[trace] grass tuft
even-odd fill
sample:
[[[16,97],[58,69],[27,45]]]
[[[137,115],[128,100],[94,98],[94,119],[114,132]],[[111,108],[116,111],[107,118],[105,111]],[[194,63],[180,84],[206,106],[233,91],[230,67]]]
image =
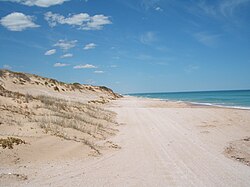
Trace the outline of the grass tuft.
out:
[[[12,137],[8,137],[6,138],[1,138],[0,140],[0,144],[3,149],[7,148],[9,149],[13,149],[13,147],[16,143],[16,145],[22,144],[26,144],[27,143],[23,140],[18,138]]]

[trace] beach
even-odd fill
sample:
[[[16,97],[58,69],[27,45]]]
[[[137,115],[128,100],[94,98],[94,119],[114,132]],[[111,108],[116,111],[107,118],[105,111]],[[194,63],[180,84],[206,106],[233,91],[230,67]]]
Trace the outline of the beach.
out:
[[[169,102],[153,99],[145,99],[133,97],[125,97],[109,103],[106,108],[117,113],[117,117],[119,133],[109,140],[120,146],[119,149],[107,151],[102,155],[97,157],[83,158],[79,155],[70,158],[34,165],[30,163],[23,167],[16,168],[16,172],[28,174],[29,179],[23,182],[17,184],[27,186],[89,186],[249,186],[250,171],[249,162],[250,156],[249,154],[250,110],[244,110],[204,106],[200,105],[192,105],[180,102]],[[11,168],[7,169],[11,172]]]
[[[250,41],[250,0],[219,0],[215,1],[203,0],[185,0],[181,1],[167,0],[115,0],[111,1],[93,0],[0,0],[0,54],[1,58],[0,67],[0,187],[120,187],[250,187]]]

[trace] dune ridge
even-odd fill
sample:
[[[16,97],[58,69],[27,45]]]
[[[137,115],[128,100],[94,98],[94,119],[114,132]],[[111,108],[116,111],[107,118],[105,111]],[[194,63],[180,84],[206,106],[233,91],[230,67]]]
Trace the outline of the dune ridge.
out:
[[[1,167],[14,167],[22,165],[44,163],[53,161],[72,159],[81,157],[81,160],[90,156],[98,156],[106,151],[120,147],[107,139],[118,133],[116,118],[116,113],[108,110],[103,107],[106,103],[121,97],[120,95],[115,93],[109,88],[102,86],[83,85],[78,83],[69,84],[31,74],[15,72],[7,70],[0,70],[0,162]],[[11,181],[27,180],[29,177],[23,177],[18,173],[11,175],[6,175],[6,171],[1,173],[0,178],[1,184],[12,185]]]

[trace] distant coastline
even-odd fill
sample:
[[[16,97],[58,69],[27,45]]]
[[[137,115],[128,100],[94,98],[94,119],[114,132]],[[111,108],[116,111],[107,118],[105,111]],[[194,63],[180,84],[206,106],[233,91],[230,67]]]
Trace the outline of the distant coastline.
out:
[[[198,91],[176,92],[170,92],[148,93],[139,93],[125,94],[127,95],[146,98],[153,98],[165,100],[169,101],[186,102],[193,104],[199,104],[203,105],[221,107],[225,107],[241,109],[246,109],[250,110],[250,90],[220,90],[216,91]]]

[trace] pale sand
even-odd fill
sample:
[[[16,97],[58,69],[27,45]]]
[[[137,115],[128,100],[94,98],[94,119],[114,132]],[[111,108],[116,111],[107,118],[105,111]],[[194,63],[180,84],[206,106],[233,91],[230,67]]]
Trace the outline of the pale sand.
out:
[[[125,98],[114,101],[107,107],[118,114],[118,121],[121,125],[117,128],[121,131],[114,137],[110,139],[119,145],[123,148],[113,151],[109,151],[98,157],[83,159],[78,154],[78,158],[64,160],[60,160],[46,163],[33,165],[30,163],[24,167],[20,166],[15,172],[24,174],[28,176],[28,180],[18,184],[28,186],[137,186],[250,186],[250,168],[247,164],[250,157],[250,149],[248,138],[250,134],[250,111],[232,109],[192,106],[182,103],[166,102],[155,100],[125,97]],[[242,159],[234,160],[231,156],[236,158],[239,152]],[[8,172],[13,172],[11,167]],[[230,148],[235,151],[230,152]]]
[[[111,90],[105,87],[86,85],[82,85],[77,83],[71,84],[62,83],[52,79],[24,73],[18,73],[0,69],[0,186],[17,186],[24,185],[28,182],[31,186],[40,184],[31,182],[36,179],[46,180],[45,174],[52,175],[54,171],[46,170],[55,166],[63,166],[68,163],[70,166],[73,161],[82,162],[87,159],[102,155],[107,152],[121,148],[108,139],[113,136],[118,132],[115,118],[116,114],[103,108],[104,104],[120,97]]]

